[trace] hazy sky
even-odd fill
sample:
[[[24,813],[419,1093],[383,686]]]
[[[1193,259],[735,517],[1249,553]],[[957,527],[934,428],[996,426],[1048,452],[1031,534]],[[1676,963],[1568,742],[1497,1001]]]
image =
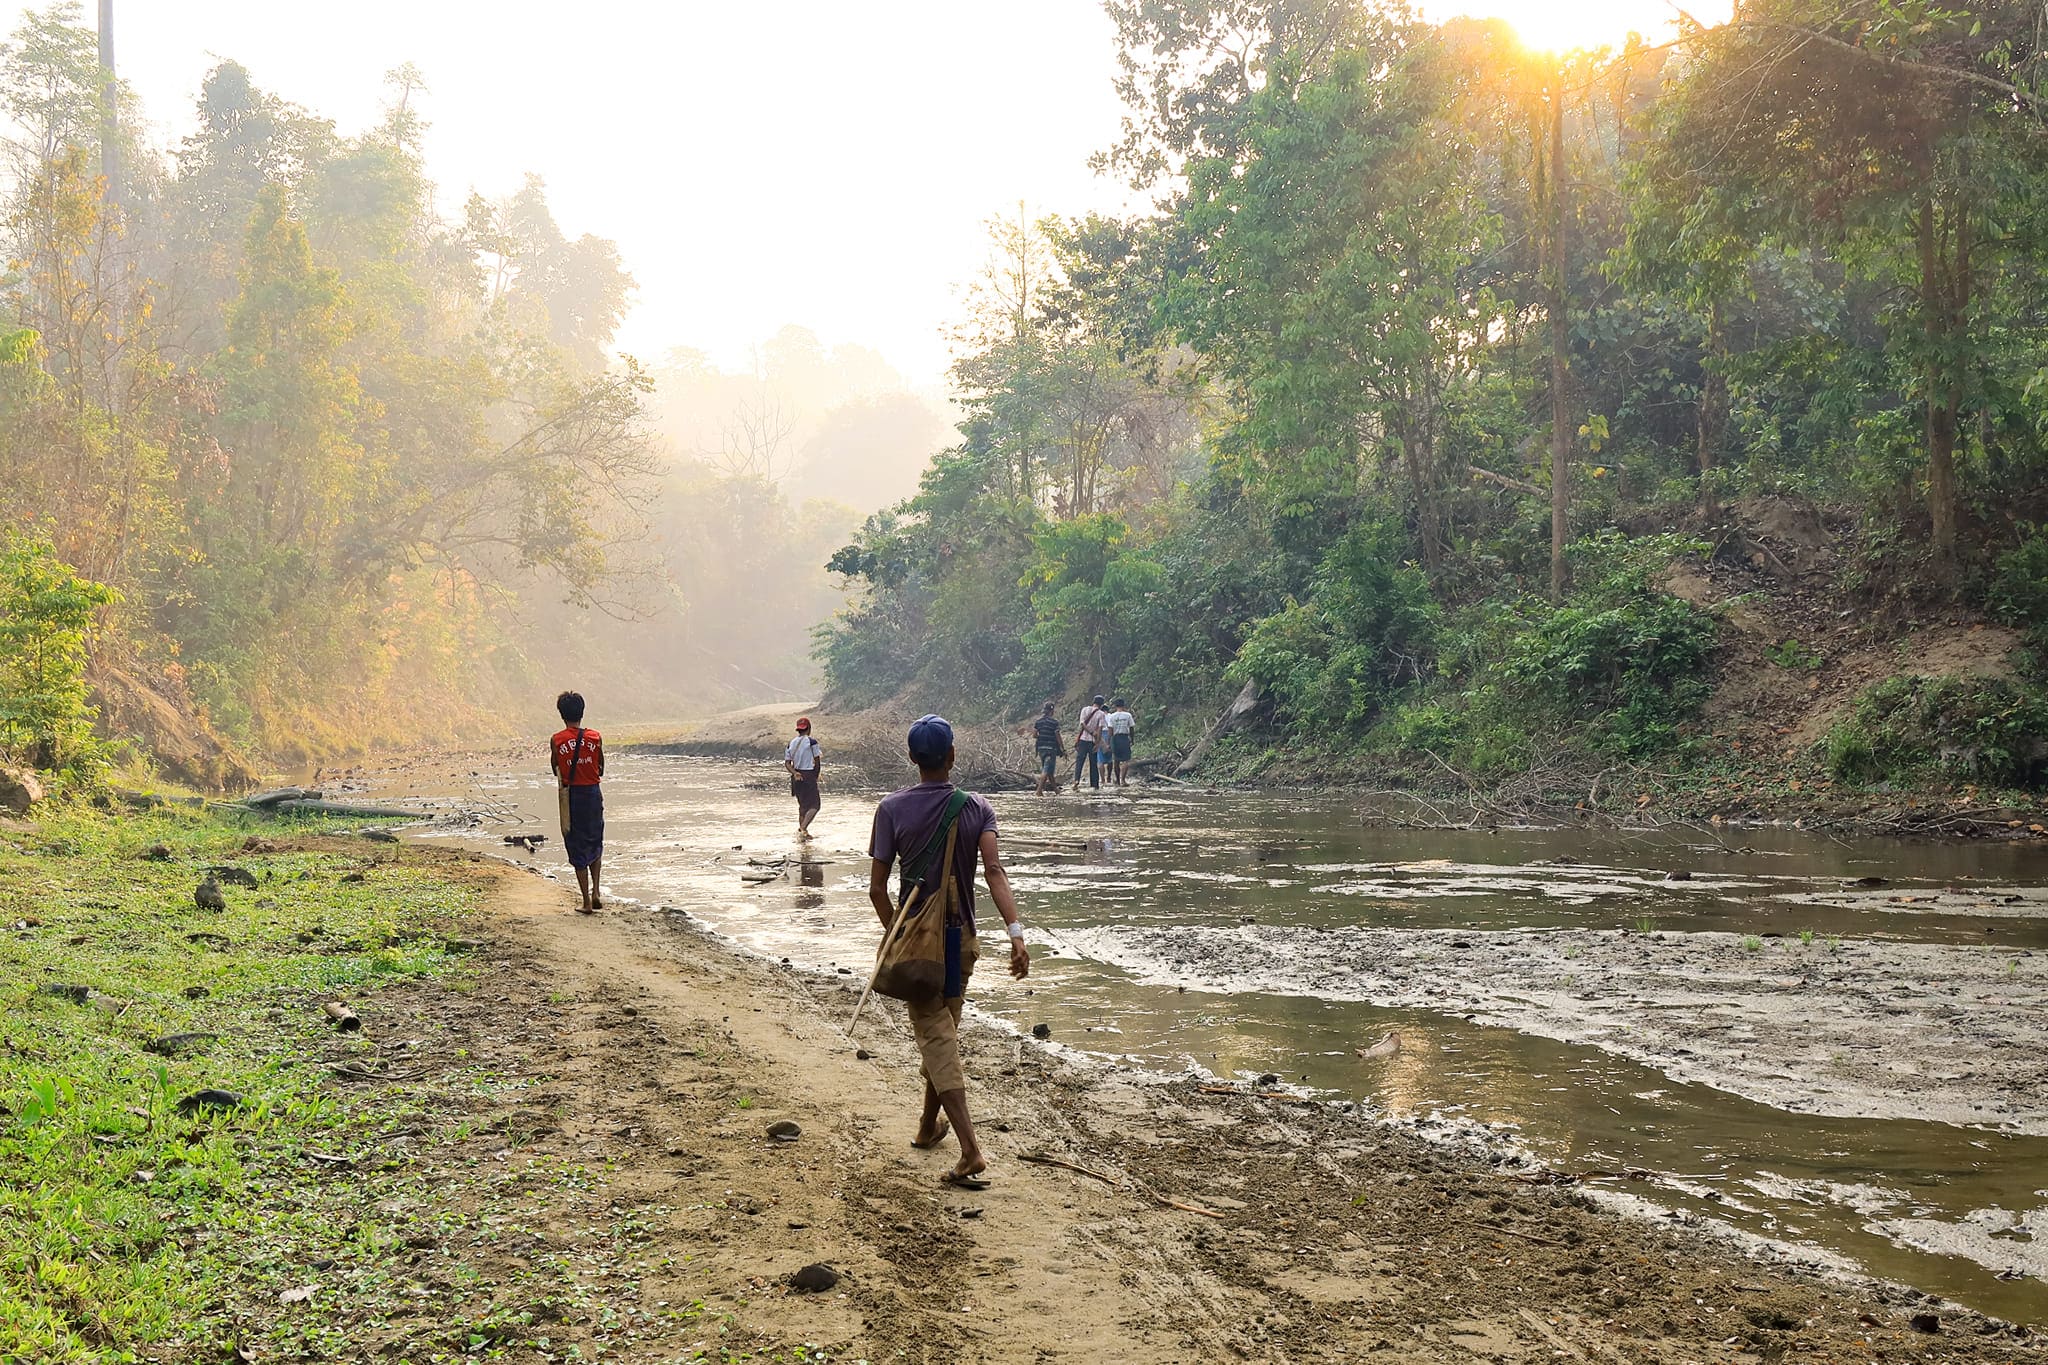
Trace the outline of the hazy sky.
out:
[[[676,344],[701,346],[726,365],[744,364],[750,346],[791,321],[812,327],[825,341],[870,344],[919,384],[936,381],[945,366],[944,331],[983,253],[982,220],[1026,200],[1033,213],[1122,207],[1126,194],[1088,171],[1087,156],[1115,138],[1121,109],[1111,89],[1114,33],[1097,0],[591,0],[367,0],[319,5],[289,0],[117,0],[118,67],[143,100],[160,143],[184,135],[202,73],[224,56],[244,62],[259,84],[357,131],[377,116],[384,72],[410,60],[428,77],[429,165],[451,206],[473,187],[494,196],[512,192],[528,170],[543,175],[564,230],[615,238],[641,287],[620,344],[649,360]],[[1669,14],[1651,0],[1432,0],[1431,13],[1505,13],[1544,35],[1580,42]],[[0,26],[11,32],[29,4],[0,0]],[[1545,18],[1571,24],[1553,36]]]

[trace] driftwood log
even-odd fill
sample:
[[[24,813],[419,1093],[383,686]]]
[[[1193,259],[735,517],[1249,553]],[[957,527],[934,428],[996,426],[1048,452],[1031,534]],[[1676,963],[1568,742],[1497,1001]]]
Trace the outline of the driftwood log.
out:
[[[341,1032],[359,1031],[362,1025],[359,1017],[350,1007],[340,1002],[336,1001],[325,1003],[323,1010],[330,1022]]]
[[[351,818],[416,820],[422,818],[419,812],[395,807],[360,805],[310,798],[283,799],[268,807],[254,808],[282,814],[319,814]]]
[[[1256,682],[1248,682],[1231,704],[1211,726],[1176,770],[1176,776],[1186,776],[1198,768],[1216,741],[1238,726],[1258,705],[1262,691]]]
[[[242,798],[241,804],[256,809],[270,809],[286,801],[305,800],[320,800],[324,794],[321,790],[299,787],[287,787],[257,792]]]

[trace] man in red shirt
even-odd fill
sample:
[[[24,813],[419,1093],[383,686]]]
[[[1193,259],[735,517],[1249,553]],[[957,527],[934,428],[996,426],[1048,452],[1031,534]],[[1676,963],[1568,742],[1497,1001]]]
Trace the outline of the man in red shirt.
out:
[[[566,726],[550,739],[550,766],[561,787],[564,849],[576,874],[582,897],[579,913],[594,913],[601,905],[599,885],[603,842],[603,806],[600,784],[605,764],[600,733],[582,726],[585,700],[575,691],[566,691],[557,696],[557,709]]]

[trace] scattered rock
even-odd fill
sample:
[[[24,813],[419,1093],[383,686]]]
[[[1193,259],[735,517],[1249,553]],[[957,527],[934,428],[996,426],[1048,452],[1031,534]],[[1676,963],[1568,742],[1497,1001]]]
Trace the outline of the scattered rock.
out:
[[[161,843],[151,845],[138,856],[144,860],[160,862],[169,862],[174,855],[168,845]]]
[[[257,889],[259,885],[258,878],[246,869],[238,866],[212,866],[204,869],[209,879],[221,884],[232,885],[248,889]]]
[[[857,1060],[870,1060],[873,1054],[865,1049],[856,1049],[855,1055]]]
[[[1667,872],[1664,879],[1669,882],[1686,882],[1693,880],[1693,874],[1689,871],[1680,869]]]
[[[159,1037],[145,1044],[144,1050],[160,1056],[175,1057],[184,1052],[194,1050],[204,1043],[218,1039],[218,1035],[210,1032],[186,1032]]]
[[[1909,1325],[1914,1331],[1926,1334],[1938,1334],[1941,1329],[1939,1316],[1933,1312],[1913,1314],[1909,1321]]]
[[[0,768],[0,809],[18,817],[28,815],[32,807],[45,799],[45,793],[34,773],[25,769]]]
[[[201,910],[219,911],[225,909],[225,900],[220,887],[210,874],[198,885],[193,894],[193,899],[196,906]]]
[[[1051,1029],[1049,1024],[1041,1022],[1034,1025],[1031,1031],[1033,1037],[1040,1040],[1048,1040],[1051,1036]]]
[[[184,989],[183,993],[184,997],[190,1000],[198,1000],[206,998],[211,994],[209,988],[201,985],[193,985]]]
[[[805,1266],[790,1276],[789,1282],[791,1289],[798,1293],[818,1293],[828,1291],[836,1287],[841,1279],[839,1273],[829,1266],[822,1263],[815,1263]]]
[[[207,1110],[225,1111],[240,1108],[244,1102],[240,1094],[220,1089],[208,1088],[185,1097],[179,1101],[176,1107],[178,1113],[189,1116]]]
[[[1256,1084],[1262,1087],[1277,1085],[1280,1081],[1280,1077],[1275,1073],[1265,1073],[1258,1077]]]
[[[790,1142],[796,1141],[801,1135],[801,1127],[793,1121],[783,1120],[770,1124],[766,1131],[769,1138],[777,1141]]]
[[[91,988],[83,984],[67,983],[46,983],[39,987],[38,993],[66,1000],[76,1004],[85,1004],[91,997]]]

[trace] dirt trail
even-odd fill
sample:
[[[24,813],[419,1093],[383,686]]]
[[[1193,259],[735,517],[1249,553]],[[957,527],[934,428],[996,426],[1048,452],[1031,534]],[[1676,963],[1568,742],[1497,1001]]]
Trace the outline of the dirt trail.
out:
[[[2048,1359],[2039,1337],[1895,1291],[1746,1259],[1690,1230],[1619,1216],[1482,1145],[1455,1152],[1353,1113],[1075,1067],[1051,1048],[977,1025],[967,1037],[972,1093],[998,1183],[983,1195],[943,1190],[935,1179],[952,1157],[908,1148],[917,1080],[909,1037],[893,1015],[862,1025],[863,1061],[836,1025],[850,1011],[851,978],[819,979],[736,953],[679,914],[624,908],[577,918],[557,884],[503,871],[493,903],[481,988],[467,995],[424,983],[386,994],[390,1010],[412,1010],[502,1079],[499,1098],[448,1097],[442,1119],[467,1136],[444,1144],[450,1179],[479,1163],[574,1163],[591,1178],[538,1197],[541,1212],[499,1205],[524,1190],[517,1177],[449,1196],[475,1227],[535,1230],[445,1239],[427,1253],[485,1284],[524,1280],[536,1265],[565,1264],[598,1297],[560,1318],[552,1349],[591,1339],[616,1360],[761,1359],[922,1362],[1475,1360],[1656,1361],[1915,1358],[1999,1361]],[[812,1261],[841,1272],[835,1291],[796,1295],[786,1277]],[[1114,1182],[1020,1160],[1034,1149],[1053,1153]],[[804,1130],[796,1143],[769,1142],[766,1126],[788,1118]],[[1913,1330],[1912,1314],[1937,1314],[1938,1334]],[[609,1242],[576,1239],[601,1223],[615,1229]],[[1210,1209],[1217,1218],[1167,1207],[1161,1199]]]

